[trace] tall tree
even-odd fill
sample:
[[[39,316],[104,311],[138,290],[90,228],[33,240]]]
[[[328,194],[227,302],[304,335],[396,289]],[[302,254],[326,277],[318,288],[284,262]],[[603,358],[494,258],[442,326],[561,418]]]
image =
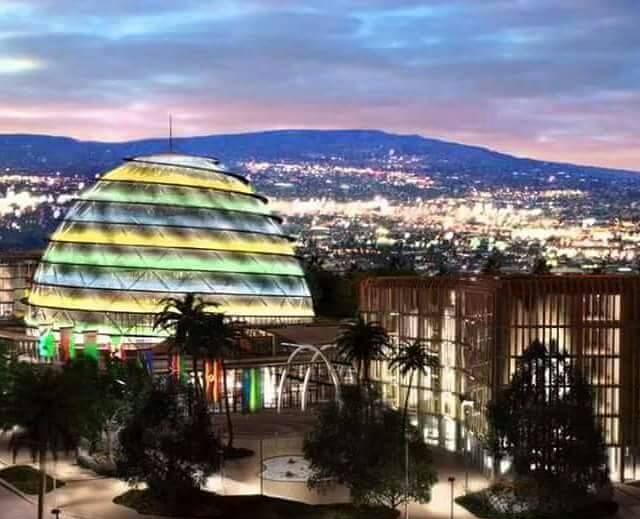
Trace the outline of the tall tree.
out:
[[[113,447],[116,432],[132,409],[136,397],[143,392],[151,383],[151,378],[145,369],[133,361],[121,361],[107,360],[105,365],[101,370],[96,360],[86,357],[82,357],[66,365],[63,369],[71,384],[83,392],[85,399],[94,405],[88,405],[81,435],[90,442],[90,450],[94,450],[98,444],[104,440],[104,446],[108,457],[112,461]]]
[[[18,363],[13,366],[8,390],[3,398],[1,414],[5,428],[18,426],[19,432],[12,437],[11,446],[15,454],[21,447],[30,448],[33,458],[37,457],[41,476],[38,495],[38,518],[42,519],[44,511],[44,496],[46,483],[47,453],[51,452],[55,460],[61,450],[69,451],[77,444],[78,434],[83,428],[87,410],[90,404],[86,399],[82,389],[75,386],[64,373],[49,366],[35,366],[22,363]]]
[[[191,386],[186,386],[169,379],[157,382],[136,401],[134,412],[130,414],[119,436],[119,445],[117,465],[119,475],[131,484],[145,483],[150,493],[167,504],[175,511],[180,501],[193,499],[193,494],[205,484],[207,477],[217,470],[220,460],[219,453],[220,445],[213,428],[210,417],[202,400],[198,400],[193,410],[185,403],[191,399],[189,395],[195,389]]]
[[[389,338],[383,327],[378,322],[366,322],[361,315],[354,320],[343,324],[336,341],[338,353],[344,360],[356,366],[356,375],[358,383],[369,387],[370,379],[370,368],[372,361],[383,359],[389,344]]]
[[[232,450],[234,437],[229,400],[226,361],[230,358],[238,355],[238,342],[241,336],[242,331],[240,325],[229,322],[222,313],[211,313],[206,316],[205,321],[204,344],[206,359],[213,361],[219,361],[222,369],[224,402],[227,425],[227,449]]]
[[[419,340],[403,343],[400,347],[394,354],[389,364],[390,368],[398,371],[403,379],[409,376],[403,409],[403,422],[406,428],[408,413],[409,398],[412,386],[413,378],[415,374],[421,374],[426,375],[429,369],[439,367],[438,356],[429,351],[426,344]]]
[[[504,261],[503,255],[498,249],[494,249],[489,255],[486,260],[482,268],[482,273],[489,275],[496,275],[500,274],[500,270],[503,265]]]
[[[550,273],[551,269],[549,264],[544,256],[540,255],[534,261],[532,267],[532,274],[539,275],[545,275]]]
[[[154,323],[154,329],[163,330],[171,334],[174,348],[179,352],[190,356],[192,360],[192,368],[196,390],[196,397],[201,396],[202,392],[199,370],[199,362],[203,356],[203,348],[205,340],[205,322],[207,314],[206,308],[213,305],[207,304],[199,297],[192,293],[188,293],[182,299],[170,297],[161,300],[162,309],[157,316]]]
[[[0,400],[8,388],[10,377],[10,368],[11,360],[10,347],[8,343],[4,341],[0,341]]]
[[[556,351],[556,347],[547,348],[539,341],[534,341],[519,359],[510,385],[498,395],[491,406],[488,416],[491,434],[497,447],[501,447],[512,459],[516,478],[532,479],[547,493],[546,500],[555,499],[559,507],[569,503],[571,496],[584,496],[602,488],[609,483],[606,450],[601,431],[596,421],[590,388],[572,359]]]
[[[363,390],[358,387],[347,387],[344,392],[342,405],[332,402],[321,408],[316,427],[305,439],[303,449],[305,457],[309,460],[312,473],[308,483],[311,488],[321,488],[334,481],[349,488],[354,502],[360,505],[380,505],[395,508],[410,499],[423,503],[428,502],[431,496],[430,491],[437,478],[433,469],[431,453],[416,427],[409,427],[405,436],[402,414],[382,401],[375,390]],[[410,458],[408,467],[403,463],[406,447]]]

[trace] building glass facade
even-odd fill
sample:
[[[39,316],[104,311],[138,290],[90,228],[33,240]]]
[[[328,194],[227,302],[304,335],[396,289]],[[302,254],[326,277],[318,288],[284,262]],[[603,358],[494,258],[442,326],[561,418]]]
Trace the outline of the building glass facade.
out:
[[[627,276],[560,276],[401,278],[382,278],[366,280],[361,287],[360,308],[367,319],[381,321],[396,342],[419,339],[439,357],[441,366],[426,377],[421,377],[410,399],[416,418],[429,441],[452,450],[460,450],[467,424],[475,437],[485,429],[484,413],[489,400],[496,390],[508,384],[516,366],[517,359],[534,340],[539,340],[547,347],[565,353],[581,370],[592,387],[596,414],[601,425],[609,451],[611,473],[614,479],[637,479],[640,475],[636,451],[639,445],[640,360],[637,341],[640,322],[640,278]],[[404,382],[382,365],[375,371],[389,400],[400,402],[404,389]],[[473,402],[473,409],[463,409],[463,399]]]

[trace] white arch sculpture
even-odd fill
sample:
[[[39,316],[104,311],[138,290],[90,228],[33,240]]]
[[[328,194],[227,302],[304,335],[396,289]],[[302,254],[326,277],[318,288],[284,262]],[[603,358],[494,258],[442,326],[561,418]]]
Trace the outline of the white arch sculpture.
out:
[[[285,368],[282,372],[278,387],[277,400],[277,412],[280,413],[282,406],[282,395],[291,364],[297,355],[304,351],[309,351],[313,353],[312,358],[306,370],[303,382],[301,404],[301,410],[306,410],[306,397],[308,384],[311,372],[311,365],[316,361],[318,357],[324,362],[335,389],[335,400],[340,406],[342,402],[340,388],[340,381],[337,373],[333,365],[322,351],[336,347],[331,344],[325,345],[319,348],[313,345],[303,345],[283,343],[282,346],[290,346],[295,348],[288,358]]]

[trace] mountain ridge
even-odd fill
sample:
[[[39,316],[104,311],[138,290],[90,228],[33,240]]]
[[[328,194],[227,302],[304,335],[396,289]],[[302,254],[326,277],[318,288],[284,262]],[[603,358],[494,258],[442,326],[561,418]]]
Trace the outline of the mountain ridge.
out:
[[[216,134],[173,138],[174,151],[202,155],[215,156],[228,164],[249,160],[281,160],[342,159],[352,161],[364,161],[383,158],[393,151],[409,155],[423,156],[428,168],[454,173],[458,170],[510,174],[521,169],[545,174],[559,168],[576,172],[582,172],[599,177],[606,175],[639,175],[639,171],[549,161],[511,155],[482,146],[464,144],[413,134],[399,134],[378,130],[320,130],[286,129],[226,134]],[[0,134],[0,167],[8,171],[22,171],[94,174],[115,166],[125,157],[168,151],[168,138],[153,138],[114,142],[78,139],[60,135],[18,133],[14,134]]]

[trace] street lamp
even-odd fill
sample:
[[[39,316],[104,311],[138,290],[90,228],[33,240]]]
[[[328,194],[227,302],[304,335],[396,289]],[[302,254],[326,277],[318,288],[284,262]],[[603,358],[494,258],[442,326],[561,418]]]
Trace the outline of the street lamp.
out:
[[[469,490],[469,458],[468,454],[469,432],[469,414],[471,409],[473,409],[474,404],[473,400],[463,398],[461,402],[461,406],[464,414],[464,423],[465,431],[464,452],[465,476],[465,494],[467,494]]]
[[[450,519],[454,519],[454,487],[455,477],[451,476],[448,479],[448,480],[450,484],[451,493],[450,512]]]
[[[409,493],[409,445],[408,436],[405,435],[405,519],[409,519],[409,497],[408,499]]]
[[[264,460],[263,439],[261,436],[260,441],[260,495],[263,496],[264,494],[264,469],[265,471]]]

